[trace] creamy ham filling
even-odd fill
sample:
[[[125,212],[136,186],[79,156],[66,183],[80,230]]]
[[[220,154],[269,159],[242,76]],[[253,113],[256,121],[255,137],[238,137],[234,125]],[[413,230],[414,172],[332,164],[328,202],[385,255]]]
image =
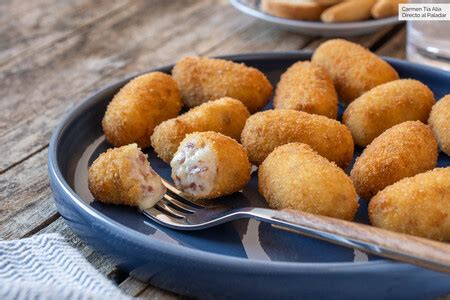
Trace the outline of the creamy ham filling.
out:
[[[155,205],[163,196],[166,192],[166,188],[163,184],[158,174],[151,168],[146,156],[141,153],[137,158],[135,157],[131,158],[133,172],[131,176],[138,180],[140,184],[141,191],[141,196],[137,203],[140,209],[144,210],[149,208]]]
[[[203,147],[197,147],[195,141],[190,141],[179,151],[175,155],[171,162],[172,172],[172,177],[178,189],[189,195],[197,197],[205,197],[210,194],[214,187],[214,185],[217,175],[217,170],[216,157],[213,150],[207,145]]]

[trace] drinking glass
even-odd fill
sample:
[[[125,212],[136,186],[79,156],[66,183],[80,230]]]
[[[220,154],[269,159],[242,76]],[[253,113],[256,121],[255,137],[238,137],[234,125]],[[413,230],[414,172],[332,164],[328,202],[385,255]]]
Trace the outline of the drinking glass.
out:
[[[407,21],[407,58],[411,61],[431,65],[450,71],[450,21],[428,21],[423,20],[419,21]],[[410,3],[450,3],[450,0],[410,0]]]

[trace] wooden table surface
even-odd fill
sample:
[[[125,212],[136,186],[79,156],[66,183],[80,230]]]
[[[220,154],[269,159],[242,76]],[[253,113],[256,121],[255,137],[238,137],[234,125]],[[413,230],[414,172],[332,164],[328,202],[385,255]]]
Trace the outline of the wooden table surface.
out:
[[[147,298],[168,298],[177,296],[134,279],[118,269],[107,259],[80,241],[66,225],[56,210],[49,186],[47,174],[47,150],[51,133],[66,112],[92,92],[129,74],[174,62],[186,54],[213,55],[265,51],[279,51],[316,48],[324,39],[284,32],[239,13],[227,1],[203,0],[156,1],[132,0],[37,0],[33,1],[3,0],[0,4],[0,111],[0,154],[0,239],[16,239],[42,233],[59,232],[75,247],[102,273],[117,283],[126,294]],[[400,58],[405,58],[405,29],[403,25],[397,25],[373,34],[349,39],[367,47],[378,54]]]

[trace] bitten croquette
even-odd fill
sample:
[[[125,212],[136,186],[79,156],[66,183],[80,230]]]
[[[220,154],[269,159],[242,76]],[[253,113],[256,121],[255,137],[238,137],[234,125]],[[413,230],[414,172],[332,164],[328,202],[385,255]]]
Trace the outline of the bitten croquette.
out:
[[[322,115],[336,120],[338,109],[338,101],[337,96],[332,79],[327,72],[323,68],[308,61],[300,61],[288,68],[286,72],[282,74],[281,78],[276,88],[274,99],[274,109],[290,109],[302,111],[309,113]]]
[[[175,81],[169,75],[159,72],[152,72],[137,77],[128,82],[114,97],[108,106],[102,122],[103,130],[108,141],[113,145],[117,147],[133,143],[137,143],[142,149],[150,146],[150,137],[155,127],[162,122],[166,120],[177,116],[181,109],[182,105],[181,94]]]
[[[338,166],[343,167],[347,166],[351,161],[353,157],[354,146],[351,134],[347,127],[335,120],[322,116],[310,114],[299,111],[283,109],[277,109],[260,112],[253,115],[248,118],[241,135],[241,142],[247,152],[251,162],[258,165],[277,147],[289,143],[298,142],[307,144],[320,154],[329,160],[335,162]]]
[[[215,131],[231,137],[239,142],[241,133],[246,121],[250,114],[242,102],[228,97],[217,100],[208,102],[192,109],[176,118],[165,121],[156,127],[151,138],[151,143],[155,151],[162,160],[169,164],[172,159],[174,154],[177,150],[179,145],[186,135],[194,132]]]
[[[88,179],[89,189],[95,198],[97,200],[107,204],[120,204],[132,206],[137,206],[141,209],[146,209],[151,207],[162,198],[166,191],[160,177],[154,172],[149,163],[145,154],[138,148],[137,144],[131,144],[121,147],[107,150],[107,152],[101,154],[91,165],[88,172]]]
[[[189,108],[196,106],[209,101],[218,99],[222,97],[230,97],[241,101],[251,113],[258,111],[267,104],[272,94],[272,86],[264,74],[256,69],[245,65],[222,59],[218,59],[190,56],[192,57],[186,57],[177,62],[172,71],[173,77],[179,85],[184,103]]]
[[[368,208],[370,221],[375,226],[399,232],[446,242],[450,242],[450,167],[444,168],[437,168],[433,170],[403,179],[387,187],[377,194],[371,201]]]
[[[429,127],[419,121],[409,121],[396,125],[386,131],[379,136],[369,145],[357,159],[351,171],[351,176],[359,196],[368,201],[379,191],[403,178],[412,176],[432,169],[436,167],[438,155],[437,148],[437,143]]]
[[[376,86],[400,78],[395,69],[382,59],[367,49],[357,44],[341,39],[333,39],[322,43],[313,54],[312,61],[327,70],[334,82],[340,101],[348,104],[363,94]]]
[[[209,199],[218,197],[236,192],[244,188],[250,179],[251,165],[243,147],[235,140],[229,137],[216,132],[208,131],[210,132],[196,132],[187,135],[180,145],[170,164],[172,168],[172,177],[177,188],[185,194],[188,198],[195,199]]]
[[[267,157],[261,165],[258,172],[258,180],[259,190],[271,208],[276,209],[294,209],[346,220],[352,220],[358,208],[358,198],[352,182],[342,169],[317,153],[310,146],[300,143],[290,143],[278,147],[271,153]]]

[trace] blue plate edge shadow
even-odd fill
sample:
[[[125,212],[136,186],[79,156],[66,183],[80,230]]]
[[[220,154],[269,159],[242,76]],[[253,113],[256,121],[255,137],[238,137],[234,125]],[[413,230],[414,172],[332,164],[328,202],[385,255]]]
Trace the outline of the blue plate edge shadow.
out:
[[[387,260],[382,260],[363,262],[315,263],[268,261],[251,260],[220,254],[215,254],[200,250],[174,245],[158,240],[154,244],[154,239],[142,233],[135,231],[100,213],[85,203],[66,182],[58,166],[57,157],[59,140],[65,131],[85,108],[93,105],[96,101],[93,96],[105,90],[118,85],[140,74],[155,70],[170,69],[172,65],[156,68],[128,76],[92,93],[84,100],[68,112],[53,133],[50,141],[48,157],[48,170],[52,188],[62,188],[66,196],[70,197],[76,209],[88,214],[97,221],[120,232],[131,240],[138,241],[146,246],[175,257],[180,257],[203,264],[207,263],[216,266],[220,265],[239,269],[244,271],[261,272],[273,272],[282,274],[317,273],[329,272],[343,273],[360,271],[361,267],[366,272],[381,272],[385,271],[396,272],[414,272],[419,267]],[[217,57],[235,60],[246,60],[267,58],[274,59],[285,59],[291,57],[300,60],[309,59],[312,52],[298,51],[290,51],[286,52],[261,52],[219,56]],[[431,67],[390,58],[385,58],[389,63],[393,62],[397,64],[412,66],[440,73],[450,79],[450,73]]]

